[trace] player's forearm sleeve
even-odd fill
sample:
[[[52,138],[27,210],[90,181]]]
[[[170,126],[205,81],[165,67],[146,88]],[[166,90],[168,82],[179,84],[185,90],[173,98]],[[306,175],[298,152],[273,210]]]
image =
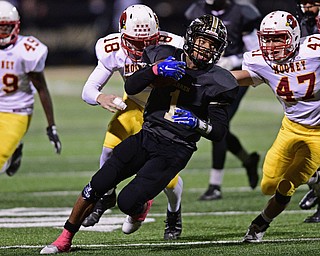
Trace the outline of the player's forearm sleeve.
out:
[[[199,123],[197,130],[202,136],[208,139],[216,142],[222,140],[226,134],[228,130],[228,118],[226,113],[226,109],[224,107],[210,106],[209,109],[209,122],[201,120],[202,122],[203,123]]]
[[[134,74],[127,78],[126,82],[125,83],[125,92],[129,95],[133,95],[138,93],[144,90],[147,86],[151,84],[152,82],[156,77],[157,76],[153,73],[151,65],[149,68],[149,66],[135,72]]]
[[[101,93],[101,91],[105,85],[111,77],[114,71],[106,69],[100,61],[99,60],[98,64],[92,72],[88,78],[82,90],[82,99],[87,103],[91,105],[98,105],[97,100],[96,102],[97,98]]]

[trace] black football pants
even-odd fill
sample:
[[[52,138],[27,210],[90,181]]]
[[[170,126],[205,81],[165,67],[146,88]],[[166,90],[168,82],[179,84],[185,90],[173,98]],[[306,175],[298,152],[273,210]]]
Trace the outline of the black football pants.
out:
[[[162,138],[142,129],[139,133],[128,138],[114,148],[112,156],[91,179],[91,188],[98,194],[103,194],[112,188],[114,188],[122,181],[134,175],[136,175],[122,190],[118,195],[117,203],[120,210],[126,214],[131,215],[135,215],[141,213],[145,202],[157,196],[167,185],[186,165],[193,153],[193,150],[183,145]]]

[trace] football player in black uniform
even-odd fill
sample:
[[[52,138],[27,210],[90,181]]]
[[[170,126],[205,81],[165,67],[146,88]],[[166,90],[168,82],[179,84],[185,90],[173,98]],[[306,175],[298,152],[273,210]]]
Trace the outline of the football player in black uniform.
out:
[[[253,5],[236,3],[232,0],[198,0],[189,7],[185,13],[186,18],[192,20],[196,17],[206,14],[212,14],[222,20],[227,29],[229,43],[222,56],[216,64],[229,70],[237,70],[241,69],[243,54],[246,50],[251,51],[259,48],[258,40],[256,33],[260,23],[260,15],[258,11]],[[256,152],[248,153],[234,133],[229,130],[224,140],[217,142],[213,142],[212,149],[212,166],[210,174],[208,189],[200,196],[199,200],[216,200],[222,198],[221,187],[223,179],[224,168],[227,150],[237,157],[241,162],[246,171],[250,186],[253,190],[257,185],[259,180],[258,170],[259,156]],[[237,111],[241,101],[249,87],[240,87],[236,100],[228,107],[228,112],[230,121]]]
[[[150,86],[154,87],[151,92],[144,113],[144,123],[141,131],[123,141],[114,148],[113,154],[96,173],[85,187],[77,200],[60,236],[50,245],[43,248],[40,254],[51,254],[70,251],[73,235],[79,230],[82,222],[102,195],[125,179],[136,175],[120,192],[117,199],[119,209],[132,217],[132,221],[138,222],[146,217],[146,212],[150,206],[149,202],[163,190],[173,177],[183,170],[196,149],[196,142],[203,136],[213,141],[220,141],[225,135],[228,129],[228,121],[227,105],[233,102],[238,92],[238,84],[229,71],[215,65],[227,45],[227,31],[221,20],[211,15],[205,15],[194,20],[186,30],[184,50],[169,46],[149,46],[143,54],[142,59],[147,65],[126,79],[125,88],[127,94],[135,94]]]

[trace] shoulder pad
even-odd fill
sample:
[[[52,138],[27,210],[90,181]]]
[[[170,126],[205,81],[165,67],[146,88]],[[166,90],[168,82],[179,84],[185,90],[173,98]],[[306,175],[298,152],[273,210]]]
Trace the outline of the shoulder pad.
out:
[[[178,48],[183,48],[184,42],[184,38],[175,34],[168,32],[164,31],[160,31],[160,33],[159,44],[164,45],[170,45],[174,46]]]
[[[99,60],[109,55],[113,55],[122,50],[120,38],[120,33],[112,33],[114,34],[110,34],[102,38],[98,39],[97,44],[96,42],[95,49],[96,55]]]
[[[18,37],[22,40],[18,40],[16,45],[14,46],[16,47],[24,53],[20,55],[25,59],[31,60],[35,59],[39,59],[41,55],[42,57],[44,54],[46,58],[48,50],[48,49],[46,45],[45,45],[36,38],[32,36],[20,36]]]
[[[176,51],[176,47],[169,45],[156,45],[158,46],[151,45],[153,46],[148,46],[145,50],[143,56],[143,60],[148,63],[153,63],[159,60],[165,59],[169,56],[174,56],[174,55]]]

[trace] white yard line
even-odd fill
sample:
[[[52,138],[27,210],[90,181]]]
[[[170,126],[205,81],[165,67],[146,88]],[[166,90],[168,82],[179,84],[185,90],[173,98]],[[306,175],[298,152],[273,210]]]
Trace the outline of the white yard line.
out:
[[[216,241],[207,241],[185,242],[177,242],[169,241],[171,242],[151,243],[143,243],[121,244],[89,244],[73,245],[73,248],[83,247],[90,248],[108,248],[115,247],[113,248],[120,247],[159,247],[166,246],[166,247],[170,246],[174,247],[179,246],[202,245],[206,245],[211,244],[215,245],[222,244],[230,244],[228,245],[242,244],[241,240],[218,240]],[[320,238],[293,238],[291,239],[280,239],[264,240],[260,243],[277,243],[282,242],[286,243],[291,242],[303,242],[320,241]],[[33,246],[29,245],[17,245],[13,246],[1,246],[0,249],[15,249],[19,248],[24,249],[30,249],[43,248],[43,245],[37,245]]]

